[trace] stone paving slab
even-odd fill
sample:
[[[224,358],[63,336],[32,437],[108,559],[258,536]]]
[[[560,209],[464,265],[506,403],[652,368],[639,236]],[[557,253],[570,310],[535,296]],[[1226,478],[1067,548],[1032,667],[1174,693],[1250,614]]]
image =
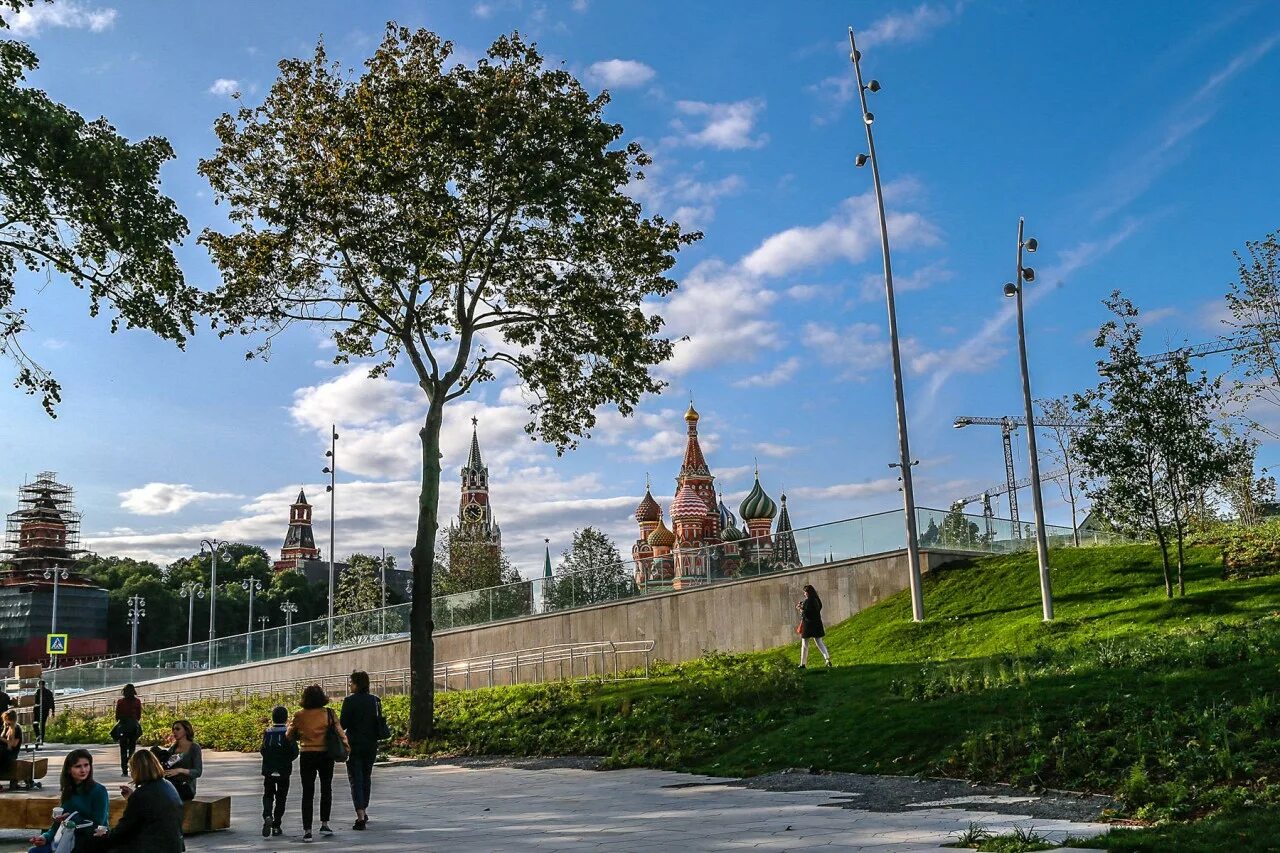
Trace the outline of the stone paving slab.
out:
[[[1091,836],[1108,830],[1104,824],[1045,819],[1018,812],[1019,802],[967,802],[883,813],[858,807],[856,794],[818,790],[768,791],[729,784],[736,780],[642,769],[605,772],[570,768],[534,769],[401,764],[375,767],[369,829],[356,833],[344,774],[339,770],[334,781],[333,838],[317,837],[311,848],[334,851],[360,849],[486,853],[502,851],[653,851],[869,851],[873,853],[955,853],[943,846],[975,822],[996,834],[1031,828],[1057,842],[1067,835]],[[200,793],[232,795],[232,830],[187,838],[187,851],[301,851],[300,786],[295,773],[285,820],[285,837],[261,838],[259,758],[255,755],[207,752]],[[99,778],[116,797],[119,777],[112,773],[111,747],[95,748]],[[0,851],[25,850],[13,834],[0,837]],[[49,749],[60,765],[61,752]]]

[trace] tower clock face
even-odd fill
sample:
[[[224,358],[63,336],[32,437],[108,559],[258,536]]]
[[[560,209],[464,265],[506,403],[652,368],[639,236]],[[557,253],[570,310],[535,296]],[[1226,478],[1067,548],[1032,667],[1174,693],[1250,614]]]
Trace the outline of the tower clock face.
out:
[[[465,508],[464,513],[465,520],[472,522],[480,522],[483,518],[484,513],[482,507],[477,504],[470,504]]]

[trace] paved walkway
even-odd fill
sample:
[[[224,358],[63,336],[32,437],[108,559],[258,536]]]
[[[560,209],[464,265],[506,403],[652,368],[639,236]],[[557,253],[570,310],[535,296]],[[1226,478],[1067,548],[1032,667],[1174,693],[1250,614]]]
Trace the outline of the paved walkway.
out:
[[[1028,827],[1056,841],[1067,835],[1090,836],[1106,830],[1104,825],[1035,818],[1018,813],[1018,799],[976,795],[977,803],[921,803],[919,808],[896,812],[874,812],[857,808],[858,795],[831,791],[764,791],[723,784],[731,780],[642,769],[605,772],[576,769],[519,769],[505,766],[407,765],[375,767],[370,827],[360,834],[351,830],[353,815],[343,775],[335,776],[333,838],[318,837],[310,849],[337,851],[361,846],[380,850],[491,853],[502,851],[733,851],[865,850],[880,853],[954,853],[954,848],[941,848],[974,822],[997,834]],[[296,773],[283,838],[263,839],[260,835],[260,780],[257,756],[205,752],[206,772],[199,791],[233,795],[232,830],[188,838],[188,851],[302,851],[299,810],[300,794]],[[99,778],[117,797],[117,776],[99,771]],[[102,759],[99,768],[113,768],[108,747],[94,750]],[[0,850],[15,850],[11,838],[7,833]]]

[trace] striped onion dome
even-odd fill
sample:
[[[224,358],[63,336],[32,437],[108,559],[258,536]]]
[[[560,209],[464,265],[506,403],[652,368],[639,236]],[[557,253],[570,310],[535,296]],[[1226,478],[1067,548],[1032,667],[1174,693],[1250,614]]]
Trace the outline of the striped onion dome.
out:
[[[673,522],[681,520],[703,520],[708,516],[709,508],[704,499],[692,488],[686,484],[680,487],[671,505],[670,512]]]
[[[771,519],[777,514],[777,504],[765,493],[760,484],[757,472],[753,488],[740,506],[739,513],[744,521]]]
[[[649,522],[660,520],[661,516],[661,508],[651,494],[652,493],[647,487],[645,494],[635,511],[635,518],[640,522]]]
[[[721,537],[724,542],[735,542],[744,539],[744,534],[735,526],[731,524],[722,530]]]
[[[676,539],[675,535],[671,530],[667,528],[660,515],[658,521],[658,525],[650,534],[647,539],[648,544],[652,546],[659,546],[670,547],[675,543]]]

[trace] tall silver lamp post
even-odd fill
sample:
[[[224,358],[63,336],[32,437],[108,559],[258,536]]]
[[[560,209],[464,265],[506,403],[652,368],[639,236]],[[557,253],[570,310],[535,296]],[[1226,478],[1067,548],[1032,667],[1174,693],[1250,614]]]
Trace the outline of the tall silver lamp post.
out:
[[[285,615],[285,654],[292,650],[292,646],[291,629],[293,616],[298,610],[298,606],[294,603],[290,601],[285,601],[280,605],[280,609]]]
[[[335,586],[335,510],[336,462],[336,441],[340,438],[336,431],[336,425],[331,425],[331,447],[325,454],[329,460],[329,464],[323,468],[323,473],[329,474],[330,482],[325,488],[330,497],[330,520],[328,590],[327,634],[326,643],[331,648],[334,640],[333,633]]]
[[[210,597],[210,608],[208,640],[208,668],[213,669],[216,664],[215,644],[216,632],[216,595],[218,587],[216,578],[216,574],[219,562],[230,563],[230,555],[224,551],[229,542],[215,539],[203,539],[201,543],[201,554],[208,547],[211,560],[209,593]]]
[[[202,582],[185,581],[181,586],[179,591],[182,596],[187,597],[189,602],[188,615],[187,656],[189,662],[192,656],[194,602],[196,598],[204,599],[204,587]]]
[[[253,617],[253,607],[255,595],[263,590],[263,586],[261,580],[257,578],[251,578],[241,581],[241,587],[249,592],[248,626],[246,638],[246,661],[252,661]]]
[[[146,602],[144,597],[140,595],[132,595],[127,599],[128,611],[128,623],[131,627],[131,658],[137,654],[139,627],[141,620],[146,614],[145,608]]]
[[[867,92],[877,92],[881,89],[879,82],[873,79],[864,85],[860,67],[860,53],[856,47],[854,31],[849,27],[850,56],[855,72],[863,123],[865,128],[868,152],[858,154],[855,159],[856,166],[861,167],[870,162],[880,226],[888,318],[888,330],[890,338],[899,446],[899,462],[894,466],[900,469],[904,501],[908,564],[913,620],[918,622],[924,620],[924,615],[916,511],[913,488],[912,469],[904,395],[899,341],[886,214],[872,127],[874,116],[867,108]]]
[[[64,568],[55,568],[44,570],[43,576],[47,580],[52,579],[53,585],[51,608],[52,606],[50,634],[57,634],[58,601],[59,581],[69,579],[69,572]],[[54,669],[56,667],[58,658],[54,655],[50,655]]]
[[[1028,451],[1033,504],[1036,517],[1036,544],[1042,601],[1043,619],[1050,622],[1053,618],[1053,609],[1049,563],[1036,439],[1036,433],[1029,375],[1024,322],[1023,284],[1035,282],[1035,270],[1023,265],[1023,252],[1035,253],[1039,242],[1034,238],[1024,238],[1024,220],[1020,216],[1018,224],[1015,282],[1006,282],[1003,289],[1004,296],[1016,299],[1016,315],[1023,399],[1027,429]]]

